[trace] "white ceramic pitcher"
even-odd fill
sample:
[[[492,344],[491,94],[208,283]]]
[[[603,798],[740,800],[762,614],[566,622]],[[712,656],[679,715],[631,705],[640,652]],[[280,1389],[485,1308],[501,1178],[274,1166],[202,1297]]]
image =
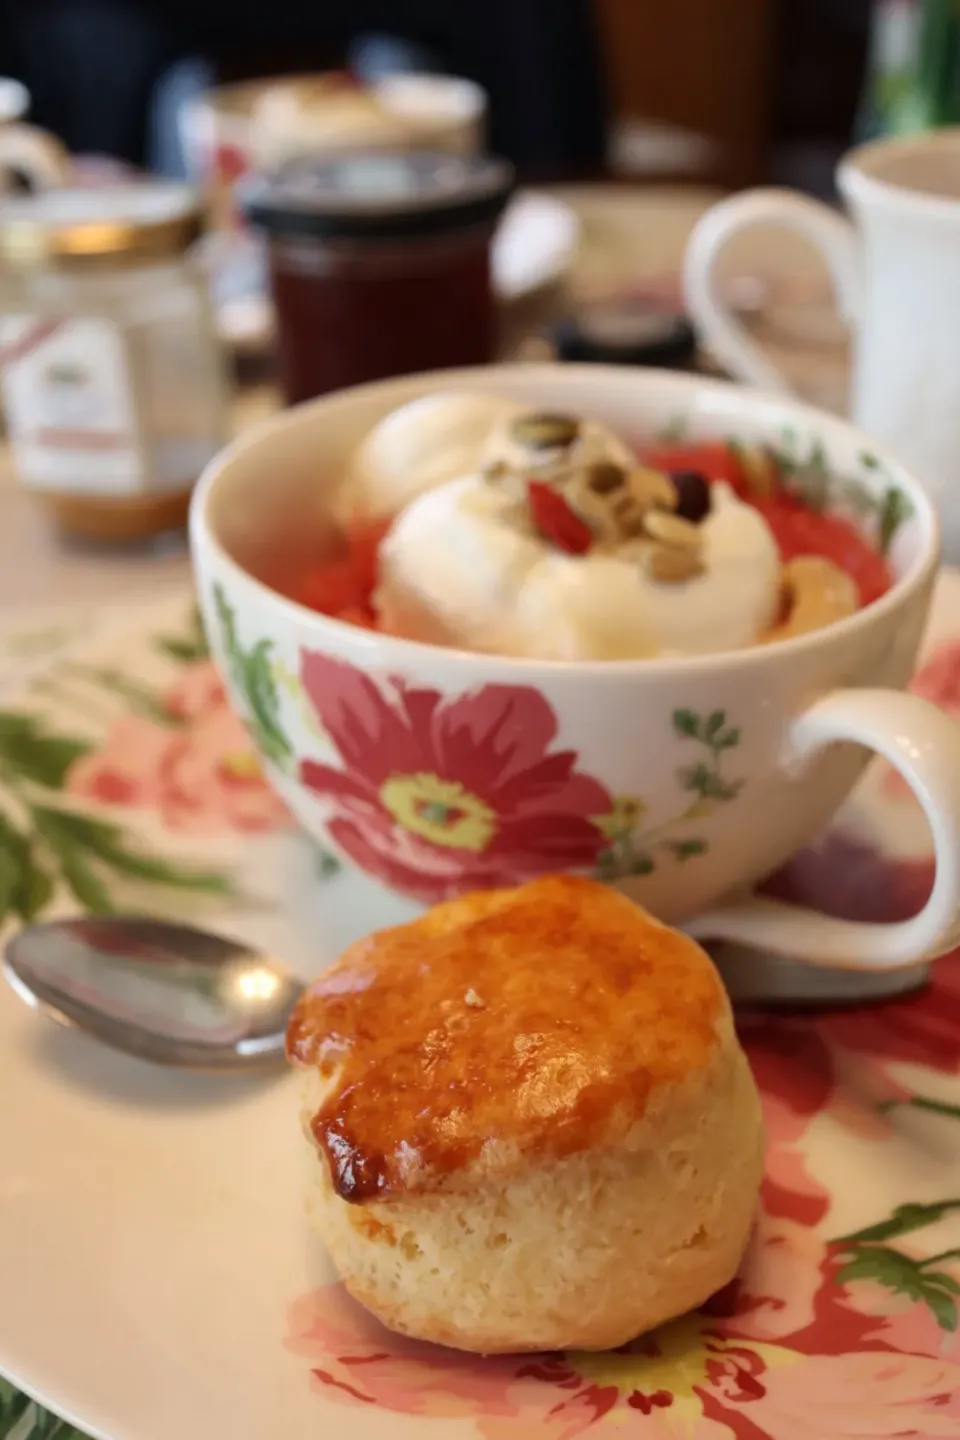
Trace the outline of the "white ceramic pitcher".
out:
[[[730,237],[746,229],[777,224],[801,233],[823,253],[834,281],[840,311],[856,332],[851,413],[857,425],[890,445],[917,474],[940,510],[946,560],[960,563],[960,128],[868,144],[849,153],[840,164],[837,182],[855,223],[823,203],[783,189],[759,189],[732,197],[709,210],[691,235],[684,264],[687,305],[702,335],[716,356],[735,376],[772,391],[789,392],[790,385],[730,311],[718,282],[718,263]]]

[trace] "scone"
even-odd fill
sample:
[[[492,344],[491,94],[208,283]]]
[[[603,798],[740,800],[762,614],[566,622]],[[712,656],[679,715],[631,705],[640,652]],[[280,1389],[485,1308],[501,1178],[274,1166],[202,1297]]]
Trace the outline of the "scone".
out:
[[[761,1175],[762,1129],[758,1096],[714,965],[693,940],[661,924],[617,892],[587,879],[554,876],[514,889],[472,894],[439,906],[412,923],[375,934],[349,948],[301,1000],[289,1024],[288,1055],[307,1081],[303,1128],[313,1151],[310,1206],[313,1219],[349,1291],[388,1326],[407,1335],[481,1353],[615,1347],[707,1300],[733,1278],[748,1239]]]

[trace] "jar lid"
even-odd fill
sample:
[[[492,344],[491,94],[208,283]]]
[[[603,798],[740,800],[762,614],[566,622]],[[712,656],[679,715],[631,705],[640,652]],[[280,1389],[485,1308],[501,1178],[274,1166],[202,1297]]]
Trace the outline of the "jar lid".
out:
[[[383,238],[435,234],[499,216],[515,183],[512,165],[497,158],[461,157],[426,151],[363,151],[333,156],[306,157],[289,162],[271,175],[253,178],[239,186],[240,203],[250,219],[272,234],[352,239]]]
[[[585,307],[559,323],[553,332],[558,357],[568,361],[686,368],[692,364],[696,354],[696,335],[685,315],[647,301],[627,300]]]
[[[5,200],[0,210],[0,258],[9,263],[58,265],[111,260],[118,263],[169,256],[182,252],[200,235],[201,217],[197,199],[188,186],[164,182],[140,181],[111,186],[54,189]]]

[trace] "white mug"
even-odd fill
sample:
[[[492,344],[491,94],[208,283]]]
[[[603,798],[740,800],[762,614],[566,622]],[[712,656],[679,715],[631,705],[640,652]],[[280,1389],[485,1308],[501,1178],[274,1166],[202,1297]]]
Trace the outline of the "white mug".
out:
[[[29,94],[20,81],[0,76],[0,192],[9,189],[13,173],[23,175],[34,190],[52,188],[66,183],[69,171],[69,154],[55,136],[37,127],[23,123],[21,119],[29,105]]]
[[[688,307],[698,330],[721,363],[737,377],[768,390],[789,394],[789,383],[732,314],[718,282],[718,264],[730,238],[757,226],[781,225],[800,233],[819,249],[829,265],[841,314],[855,332],[851,417],[863,429],[889,445],[914,470],[940,511],[946,559],[960,563],[960,128],[873,143],[850,152],[840,163],[837,182],[855,223],[823,203],[786,190],[758,189],[727,199],[708,211],[693,231],[687,248],[684,277]]]
[[[305,829],[376,880],[420,903],[557,869],[587,870],[616,883],[662,918],[705,938],[734,940],[821,966],[891,972],[951,948],[960,940],[960,730],[946,715],[903,689],[913,671],[938,563],[937,519],[915,480],[851,426],[796,402],[705,379],[618,367],[528,364],[402,378],[332,394],[249,431],[208,468],[192,500],[191,536],[200,600],[214,652],[237,710],[250,726],[273,784]],[[367,631],[311,611],[282,596],[283,579],[315,560],[352,450],[377,419],[416,396],[451,389],[490,392],[599,419],[635,443],[681,426],[690,440],[727,435],[772,445],[787,427],[801,449],[823,455],[844,491],[876,522],[897,490],[899,524],[889,553],[897,582],[880,600],[839,623],[774,644],[694,658],[562,663],[456,651]],[[884,755],[904,776],[928,815],[937,855],[936,883],[923,911],[898,925],[858,924],[786,905],[749,891],[825,826],[874,752]]]

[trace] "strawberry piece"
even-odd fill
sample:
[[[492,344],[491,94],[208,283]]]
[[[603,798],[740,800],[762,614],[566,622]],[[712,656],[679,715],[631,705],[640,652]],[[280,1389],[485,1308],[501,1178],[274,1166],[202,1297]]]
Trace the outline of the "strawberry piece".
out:
[[[376,586],[379,574],[379,549],[392,523],[389,519],[363,522],[352,525],[347,532],[349,554],[357,572],[360,589],[368,598]]]
[[[345,609],[364,604],[365,599],[352,558],[348,553],[313,569],[303,576],[296,588],[294,597],[302,604],[323,614],[334,615]]]
[[[738,449],[723,442],[664,443],[640,448],[640,459],[646,466],[669,474],[675,472],[698,471],[711,483],[726,482],[740,497],[749,499],[752,489],[749,474]]]
[[[541,481],[527,480],[527,493],[531,516],[535,527],[543,537],[565,553],[579,555],[587,553],[593,544],[593,535],[589,527],[571,509],[564,498],[550,485]]]
[[[340,621],[370,630],[377,630],[377,617],[370,606],[351,606],[338,611],[334,616]]]
[[[809,509],[794,497],[783,494],[769,499],[754,498],[751,502],[767,521],[785,562],[802,555],[820,555],[831,561],[850,576],[858,587],[861,605],[866,606],[884,594],[891,586],[892,578],[886,561],[860,534],[852,523],[844,517],[818,513]]]
[[[293,595],[299,602],[319,612],[370,628],[376,622],[370,599],[377,583],[379,548],[390,522],[376,521],[353,525],[347,530],[345,552],[307,572],[300,580]]]

